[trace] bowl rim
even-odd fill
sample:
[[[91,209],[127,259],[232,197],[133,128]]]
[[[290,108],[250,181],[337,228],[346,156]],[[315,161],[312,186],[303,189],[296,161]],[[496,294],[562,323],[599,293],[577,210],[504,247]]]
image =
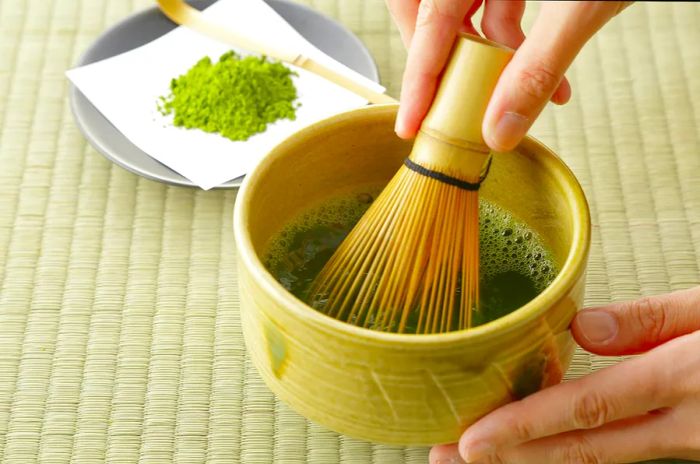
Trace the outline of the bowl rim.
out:
[[[343,125],[354,118],[362,118],[365,113],[376,113],[377,117],[396,112],[399,104],[382,104],[368,106],[339,113],[310,125],[298,131],[275,146],[255,167],[245,179],[235,201],[233,219],[234,236],[238,263],[244,265],[260,287],[284,309],[307,322],[334,332],[339,332],[368,341],[401,345],[405,348],[412,348],[459,343],[482,343],[483,339],[516,329],[540,316],[566,296],[578,277],[584,274],[590,246],[591,229],[590,210],[583,189],[572,171],[555,152],[533,137],[526,136],[517,148],[528,153],[550,158],[542,161],[556,167],[560,172],[553,172],[562,187],[573,212],[573,230],[572,243],[566,258],[557,275],[547,288],[526,304],[506,315],[482,325],[470,329],[436,334],[410,334],[378,331],[353,325],[328,316],[307,305],[285,289],[266,268],[259,256],[255,253],[248,227],[248,219],[253,209],[249,197],[260,183],[260,179],[267,167],[283,156],[289,147],[320,129],[339,124]]]

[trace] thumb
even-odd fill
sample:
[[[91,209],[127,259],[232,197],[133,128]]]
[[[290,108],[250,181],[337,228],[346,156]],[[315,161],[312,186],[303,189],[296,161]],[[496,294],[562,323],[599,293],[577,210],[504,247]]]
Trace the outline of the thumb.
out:
[[[512,59],[503,72],[495,89],[484,117],[482,131],[486,142],[494,151],[507,151],[516,147],[561,83],[565,72],[581,49],[594,33],[602,27],[616,12],[615,5],[605,5],[613,2],[543,2],[540,12],[527,38],[517,50]]]
[[[586,350],[601,355],[625,355],[643,352],[674,338],[700,330],[700,286],[691,289],[658,296],[641,298],[633,301],[618,303],[603,307],[587,309],[578,313],[572,324],[572,332],[577,342]]]

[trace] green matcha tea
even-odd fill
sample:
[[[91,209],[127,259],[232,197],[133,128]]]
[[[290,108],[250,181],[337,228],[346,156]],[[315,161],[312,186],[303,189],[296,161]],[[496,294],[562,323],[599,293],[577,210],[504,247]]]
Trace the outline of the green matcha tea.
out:
[[[517,221],[505,210],[482,199],[480,203],[480,299],[478,311],[473,312],[473,326],[481,325],[507,314],[527,303],[547,287],[558,273],[551,254],[543,245],[539,237],[524,224]],[[295,296],[308,303],[308,293],[313,281],[339,245],[370,205],[380,190],[375,190],[341,197],[330,201],[299,216],[272,239],[266,255],[265,265],[280,283]],[[406,331],[411,332],[410,323]],[[321,312],[324,307],[317,307]]]

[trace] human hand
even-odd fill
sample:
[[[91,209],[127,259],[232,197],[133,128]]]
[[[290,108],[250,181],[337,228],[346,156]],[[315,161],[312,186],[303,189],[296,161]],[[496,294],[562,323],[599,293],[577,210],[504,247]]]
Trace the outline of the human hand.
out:
[[[495,89],[484,118],[482,130],[485,142],[495,151],[506,151],[512,149],[520,142],[549,99],[558,104],[565,104],[571,96],[571,88],[563,75],[577,54],[594,33],[631,2],[612,1],[608,2],[589,1],[579,2],[543,2],[538,17],[526,39],[520,25],[525,6],[524,0],[486,0],[481,24],[481,28],[487,38],[518,50],[504,71]],[[402,84],[400,106],[395,129],[400,138],[410,138],[415,136],[431,104],[439,77],[445,65],[457,33],[462,32],[478,34],[472,23],[472,17],[484,0],[386,0],[408,50],[408,56]]]
[[[627,355],[650,351],[576,380],[559,384],[502,407],[480,419],[462,435],[459,444],[433,447],[430,456],[430,464],[446,464],[468,462],[509,464],[551,463],[564,464],[592,464],[632,462],[664,457],[700,460],[700,286],[689,290],[579,312],[572,325],[572,332],[577,342],[586,350],[600,355]]]

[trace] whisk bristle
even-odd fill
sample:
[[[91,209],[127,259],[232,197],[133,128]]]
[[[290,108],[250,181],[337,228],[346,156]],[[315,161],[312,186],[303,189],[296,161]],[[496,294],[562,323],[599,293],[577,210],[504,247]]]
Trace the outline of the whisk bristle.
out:
[[[310,294],[311,303],[332,317],[364,327],[387,331],[425,333],[435,333],[470,328],[472,321],[472,312],[477,309],[479,293],[478,191],[464,189],[427,176],[403,165],[390,183],[336,251],[314,282]]]

